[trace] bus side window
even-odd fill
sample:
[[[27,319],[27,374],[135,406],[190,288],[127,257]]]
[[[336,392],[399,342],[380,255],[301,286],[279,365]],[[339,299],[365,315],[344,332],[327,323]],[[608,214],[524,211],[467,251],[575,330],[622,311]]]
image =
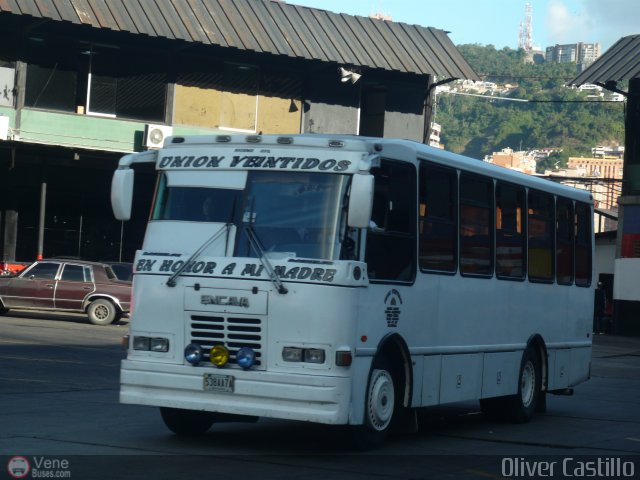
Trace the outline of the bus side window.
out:
[[[463,274],[491,275],[493,271],[493,234],[494,230],[493,221],[493,181],[488,178],[470,174],[462,173],[460,179],[460,271]]]
[[[420,189],[419,232],[420,237],[419,248],[419,262],[421,270],[452,273],[456,271],[457,257],[457,173],[454,169],[439,167],[423,162],[420,167]]]
[[[558,284],[571,285],[573,281],[574,264],[574,219],[573,202],[567,199],[557,198],[556,205],[556,278]]]
[[[525,192],[524,188],[498,182],[496,189],[496,273],[499,278],[524,278],[525,272],[525,241],[523,216],[524,214]]]
[[[553,196],[539,192],[533,191],[529,191],[528,204],[528,220],[527,224],[528,238],[528,254],[529,276],[529,280],[549,282],[553,281],[553,270],[554,264],[553,245],[554,213]]]
[[[370,227],[367,232],[366,250],[365,259],[368,269],[369,278],[373,280],[412,281],[415,276],[416,251],[415,242],[417,198],[416,185],[416,172],[413,165],[398,163],[388,160],[382,160],[380,167],[372,169],[375,180],[374,200]]]
[[[592,259],[591,255],[592,249],[591,241],[592,237],[591,228],[591,223],[592,215],[589,205],[576,202],[575,213],[576,222],[575,239],[575,285],[580,286],[587,287],[591,285],[592,268]]]

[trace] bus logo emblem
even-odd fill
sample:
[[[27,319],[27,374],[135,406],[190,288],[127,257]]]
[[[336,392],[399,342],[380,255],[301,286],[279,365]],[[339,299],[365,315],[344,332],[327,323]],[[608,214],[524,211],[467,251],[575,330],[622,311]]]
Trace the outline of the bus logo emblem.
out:
[[[388,327],[392,328],[396,328],[399,320],[401,311],[399,306],[403,304],[400,294],[397,290],[393,289],[386,294],[384,302],[386,306],[385,312],[387,324]]]
[[[201,303],[204,305],[214,305],[231,306],[249,308],[249,299],[245,297],[225,296],[217,295],[201,295]]]

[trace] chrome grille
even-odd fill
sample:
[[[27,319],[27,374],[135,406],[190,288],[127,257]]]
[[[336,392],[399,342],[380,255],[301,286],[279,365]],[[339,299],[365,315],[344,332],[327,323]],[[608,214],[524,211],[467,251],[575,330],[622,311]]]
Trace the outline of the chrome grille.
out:
[[[264,362],[263,342],[264,338],[263,323],[261,318],[212,316],[202,315],[190,315],[190,333],[191,342],[200,344],[203,348],[205,361],[209,362],[209,352],[213,346],[222,344],[229,349],[230,353],[229,365],[236,366],[236,354],[239,349],[246,346],[252,348],[256,353],[255,368],[261,369]]]

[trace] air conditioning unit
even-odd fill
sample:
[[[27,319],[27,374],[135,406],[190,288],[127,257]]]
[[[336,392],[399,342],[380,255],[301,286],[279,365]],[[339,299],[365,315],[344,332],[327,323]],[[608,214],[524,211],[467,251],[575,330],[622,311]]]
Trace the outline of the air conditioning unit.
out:
[[[145,125],[144,142],[144,147],[151,149],[155,149],[162,148],[165,140],[168,136],[172,135],[173,126],[160,125],[148,124]]]

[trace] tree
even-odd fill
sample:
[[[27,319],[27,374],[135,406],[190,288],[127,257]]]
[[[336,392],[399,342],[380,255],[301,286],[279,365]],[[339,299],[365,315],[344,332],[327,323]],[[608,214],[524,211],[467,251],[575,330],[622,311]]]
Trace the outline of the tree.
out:
[[[620,145],[624,143],[624,103],[607,103],[586,101],[585,95],[575,89],[564,86],[568,81],[576,76],[576,64],[545,63],[540,65],[524,63],[524,52],[505,48],[497,51],[493,45],[485,46],[474,44],[457,46],[462,54],[483,79],[502,85],[509,83],[518,87],[509,93],[497,94],[511,98],[528,100],[528,102],[519,102],[454,95],[443,93],[437,97],[436,121],[442,125],[442,140],[448,150],[479,158],[506,147],[517,150],[521,147],[527,149],[554,147],[584,155],[590,155],[590,149],[597,145]]]

